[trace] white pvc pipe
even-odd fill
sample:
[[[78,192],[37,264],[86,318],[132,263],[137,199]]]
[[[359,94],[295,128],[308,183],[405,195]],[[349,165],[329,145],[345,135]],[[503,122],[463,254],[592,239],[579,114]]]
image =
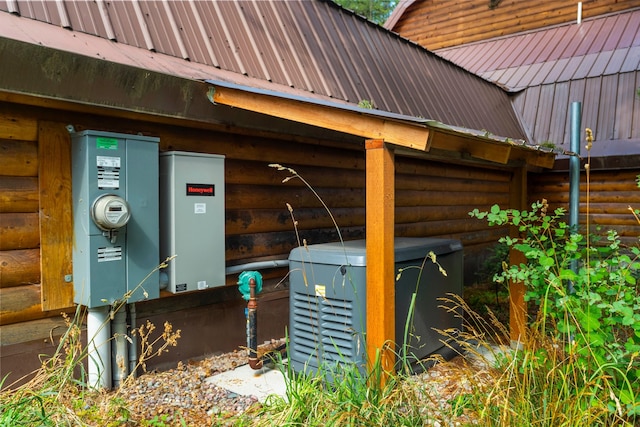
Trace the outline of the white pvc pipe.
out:
[[[136,376],[137,360],[137,336],[130,333],[129,350],[129,374],[134,376]],[[128,304],[130,319],[129,332],[133,331],[137,327],[136,322],[136,312],[135,303]]]
[[[110,340],[111,336],[110,329],[109,307],[88,308],[87,319],[88,364],[88,385],[93,388],[98,389],[111,389],[111,349]]]
[[[128,331],[127,324],[127,317],[126,306],[123,305],[114,315],[112,322],[113,343],[111,342],[113,386],[118,388],[128,375],[129,369],[128,346],[127,335]]]
[[[582,18],[582,2],[578,2],[577,9],[577,23],[578,25],[581,24]]]

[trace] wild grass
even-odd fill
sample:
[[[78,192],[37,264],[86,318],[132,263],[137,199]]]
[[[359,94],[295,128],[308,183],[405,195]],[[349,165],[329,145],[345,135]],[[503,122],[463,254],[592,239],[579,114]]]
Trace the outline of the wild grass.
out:
[[[9,385],[0,392],[0,426],[77,426],[88,425],[86,420],[105,420],[105,425],[120,425],[128,419],[128,412],[121,399],[101,399],[101,392],[91,390],[86,384],[86,374],[83,363],[87,356],[87,346],[83,345],[81,337],[82,311],[79,306],[73,319],[63,314],[67,327],[53,355],[49,357],[41,356],[43,360],[39,369],[33,373],[27,382],[18,386]]]
[[[316,372],[296,372],[285,361],[279,360],[278,365],[285,377],[286,396],[270,395],[263,405],[257,406],[233,419],[231,424],[241,426],[379,426],[423,426],[428,419],[420,402],[419,389],[406,382],[399,381],[399,377],[391,376],[381,385],[379,378],[382,373],[380,362],[376,362],[367,375],[357,365],[345,361],[338,364],[321,366]]]
[[[238,425],[265,426],[369,426],[392,425],[418,426],[429,425],[530,426],[627,426],[640,425],[638,403],[640,389],[633,379],[640,370],[637,352],[628,354],[628,364],[620,364],[618,360],[596,357],[597,342],[589,342],[589,337],[595,337],[580,315],[580,308],[565,304],[571,295],[559,293],[558,300],[552,300],[549,290],[554,287],[554,276],[535,276],[544,284],[537,318],[526,325],[523,339],[514,345],[510,342],[508,329],[490,310],[480,316],[460,296],[454,295],[442,300],[442,309],[459,313],[464,319],[464,331],[441,331],[444,341],[455,342],[461,356],[455,363],[440,360],[438,365],[459,382],[450,399],[444,405],[438,395],[443,389],[429,386],[429,376],[411,376],[405,369],[395,373],[385,373],[387,380],[383,385],[370,379],[382,376],[380,364],[375,361],[366,374],[344,361],[340,363],[340,374],[331,366],[321,366],[315,376],[294,371],[284,363],[279,363],[287,382],[286,398],[273,396],[263,405],[235,420]],[[550,223],[545,211],[541,213],[543,228],[531,228],[535,237],[537,229],[543,242]],[[581,273],[589,275],[589,256]],[[576,252],[571,249],[575,240],[568,240],[567,252]],[[299,177],[294,170],[277,165],[280,170],[286,170]],[[565,316],[551,315],[552,310],[561,310]],[[533,267],[547,272],[546,264]],[[401,360],[409,353],[405,350],[398,355]],[[627,282],[636,282],[626,273]],[[529,277],[525,271],[520,277]],[[516,220],[522,219],[519,211]]]
[[[104,390],[97,389],[88,383],[88,374],[84,366],[88,361],[91,336],[87,345],[83,339],[83,323],[85,316],[85,308],[78,306],[73,317],[63,314],[66,328],[55,350],[52,355],[41,355],[41,365],[35,372],[10,384],[6,384],[6,376],[0,384],[3,388],[0,392],[0,427],[29,426],[121,426],[132,425],[134,421],[124,399],[117,393],[108,393]],[[166,322],[161,334],[154,333],[155,326],[148,321],[140,327],[132,329],[132,334],[139,337],[141,349],[139,353],[136,368],[144,369],[147,361],[151,358],[167,351],[169,347],[175,346],[180,336],[180,330],[174,331],[171,325]],[[123,308],[132,292],[112,306],[112,313]],[[156,268],[166,267],[166,262]],[[125,382],[134,377],[129,376]],[[145,279],[137,287],[141,287]]]
[[[453,401],[451,414],[441,414],[451,419],[465,412],[475,420],[474,424],[485,426],[597,426],[633,426],[633,418],[611,408],[610,403],[613,399],[610,374],[603,369],[597,369],[577,363],[574,356],[566,350],[565,343],[544,332],[548,325],[542,326],[544,319],[540,318],[526,328],[526,338],[515,347],[508,344],[508,330],[491,315],[487,318],[476,314],[459,296],[453,296],[442,303],[446,307],[463,308],[465,320],[465,330],[458,341],[462,346],[466,362],[463,372],[471,386],[467,392],[460,393]]]

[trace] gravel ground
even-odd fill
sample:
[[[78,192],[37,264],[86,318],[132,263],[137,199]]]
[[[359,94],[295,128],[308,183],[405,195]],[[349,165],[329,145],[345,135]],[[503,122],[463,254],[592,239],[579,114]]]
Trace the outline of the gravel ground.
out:
[[[216,415],[220,420],[245,411],[252,405],[258,404],[258,399],[253,396],[242,396],[204,381],[210,376],[233,369],[247,363],[246,350],[232,352],[209,357],[199,361],[180,363],[175,369],[159,372],[149,372],[125,383],[117,392],[127,403],[132,412],[132,418],[140,420],[159,420],[158,424],[149,425],[173,425],[206,426],[211,425],[212,416]],[[425,372],[411,378],[424,397],[425,411],[431,412],[448,408],[451,399],[461,393],[471,391],[467,377],[461,374],[462,371],[469,372],[468,363],[476,364],[472,368],[477,378],[481,377],[486,370],[481,363],[466,360],[459,356],[446,363],[437,364]],[[273,343],[262,346],[262,350],[277,347],[282,341],[273,341]],[[460,425],[460,421],[470,422],[470,419],[461,419],[446,425]],[[441,426],[436,421],[433,426]]]
[[[212,415],[229,416],[242,412],[259,401],[253,396],[242,396],[205,382],[208,377],[230,370],[247,363],[247,351],[237,351],[209,357],[199,361],[180,362],[176,368],[160,372],[148,372],[126,383],[118,390],[118,394],[126,400],[134,419],[158,419],[169,425],[182,425],[182,421],[189,426],[211,426]]]

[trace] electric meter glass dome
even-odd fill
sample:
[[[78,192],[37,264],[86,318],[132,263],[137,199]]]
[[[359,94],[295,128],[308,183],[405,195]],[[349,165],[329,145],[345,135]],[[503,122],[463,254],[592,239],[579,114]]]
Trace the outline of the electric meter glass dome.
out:
[[[130,210],[126,201],[122,198],[118,196],[110,194],[106,194],[99,197],[94,201],[91,212],[92,218],[96,225],[103,230],[111,230],[120,228],[126,225],[130,218]]]

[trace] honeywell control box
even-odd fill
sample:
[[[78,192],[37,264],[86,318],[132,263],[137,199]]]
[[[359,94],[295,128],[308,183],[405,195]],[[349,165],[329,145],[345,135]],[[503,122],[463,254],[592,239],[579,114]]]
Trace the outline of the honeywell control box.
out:
[[[73,266],[74,302],[91,308],[112,305],[117,299],[132,302],[159,297],[159,273],[154,272],[159,262],[158,138],[88,130],[71,134],[72,146],[72,181],[74,233]]]
[[[171,256],[176,256],[166,269],[169,278],[168,291],[175,293],[200,290],[225,285],[225,233],[224,156],[188,152],[173,151],[160,154],[160,197],[161,213],[160,217],[161,229],[160,250],[162,259]]]

